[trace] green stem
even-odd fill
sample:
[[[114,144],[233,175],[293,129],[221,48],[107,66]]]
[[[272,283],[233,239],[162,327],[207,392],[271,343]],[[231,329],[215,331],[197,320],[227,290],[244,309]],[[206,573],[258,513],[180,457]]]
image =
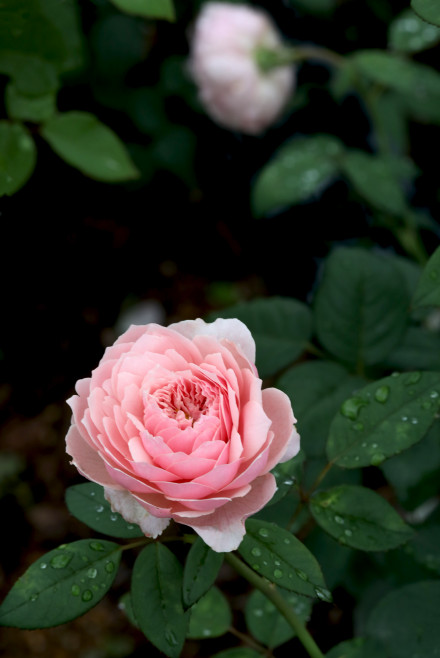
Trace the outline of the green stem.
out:
[[[255,587],[261,591],[274,605],[294,630],[298,638],[308,653],[311,658],[324,658],[324,655],[319,648],[301,620],[297,616],[291,607],[281,595],[276,587],[268,581],[257,574],[236,556],[232,553],[226,553],[225,559],[236,571]]]
[[[278,50],[273,50],[262,48],[257,49],[255,54],[258,65],[263,72],[267,72],[274,68],[282,66],[287,66],[294,63],[306,60],[311,60],[341,68],[347,64],[344,57],[330,50],[324,48],[312,46],[298,46],[300,47],[285,48]]]

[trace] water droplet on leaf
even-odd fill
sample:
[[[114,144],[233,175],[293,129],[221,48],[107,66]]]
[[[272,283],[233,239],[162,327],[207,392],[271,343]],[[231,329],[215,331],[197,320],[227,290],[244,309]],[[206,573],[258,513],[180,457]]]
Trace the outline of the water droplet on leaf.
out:
[[[342,405],[340,409],[340,413],[347,418],[355,421],[357,417],[361,408],[367,404],[363,399],[355,397],[346,400]]]
[[[100,542],[96,541],[92,541],[89,543],[89,547],[93,550],[98,551],[104,551],[104,547],[103,546]]]
[[[283,574],[282,570],[278,569],[275,569],[273,574],[275,578],[280,578],[284,575]]]
[[[384,454],[380,453],[376,453],[372,455],[371,460],[371,465],[376,466],[380,465],[385,459],[386,458]]]
[[[167,629],[165,633],[165,638],[169,645],[174,647],[177,646],[178,642],[176,637],[173,631],[169,629]]]
[[[66,567],[70,562],[72,560],[73,554],[68,553],[64,553],[62,554],[58,554],[53,557],[50,561],[50,564],[52,568],[57,569],[61,569]]]
[[[336,523],[341,525],[345,523],[344,519],[340,516],[339,515],[335,515],[334,520]]]
[[[45,569],[47,568],[47,563],[44,563],[44,562],[40,564],[40,569],[44,570]]]
[[[388,400],[390,390],[389,387],[384,385],[377,388],[375,392],[374,397],[376,401],[383,404],[384,403]]]
[[[111,561],[110,561],[105,564],[105,570],[107,573],[111,573],[114,571],[115,567],[114,563]]]
[[[71,594],[75,596],[79,596],[80,592],[80,588],[77,584],[73,584],[71,588]]]
[[[96,578],[98,572],[96,568],[90,568],[89,570],[88,568],[87,574],[88,578],[92,579]]]
[[[93,593],[89,590],[85,590],[82,595],[82,601],[87,602],[93,599]]]
[[[256,557],[257,557],[261,556],[262,552],[261,551],[258,547],[254,547],[253,549],[252,547],[251,554]]]
[[[332,598],[331,593],[327,590],[323,588],[317,588],[319,587],[315,588],[315,593],[318,598],[322,600],[327,602],[331,602]]]
[[[295,572],[298,577],[302,580],[306,581],[308,580],[308,576],[307,575],[303,570],[299,569],[295,569]]]
[[[264,528],[260,528],[258,531],[258,534],[262,537],[266,538],[270,535],[269,534],[268,530]]]

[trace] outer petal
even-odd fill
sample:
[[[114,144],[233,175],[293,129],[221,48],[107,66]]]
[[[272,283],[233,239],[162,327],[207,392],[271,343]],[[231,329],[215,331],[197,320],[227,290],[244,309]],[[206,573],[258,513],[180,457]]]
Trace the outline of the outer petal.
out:
[[[202,335],[207,335],[215,337],[220,341],[226,339],[236,344],[251,363],[255,363],[255,352],[256,354],[255,342],[249,330],[244,323],[237,319],[225,319],[219,318],[212,323],[207,323],[199,318],[195,320],[185,321],[171,324],[168,328],[178,332],[192,340],[195,336]]]
[[[87,478],[92,481],[107,487],[118,490],[122,489],[110,476],[105,466],[104,462],[97,451],[91,448],[81,435],[75,425],[71,425],[66,438],[66,451],[72,458],[72,464]]]
[[[246,532],[244,523],[247,518],[261,509],[273,496],[276,490],[275,478],[270,473],[258,478],[253,482],[250,492],[242,498],[236,498],[216,510],[210,515],[196,519],[192,518],[185,518],[179,515],[179,521],[193,528],[212,549],[217,552],[229,552],[238,548]]]
[[[270,448],[267,469],[270,470],[278,463],[282,461],[286,461],[296,455],[299,450],[299,436],[294,427],[295,418],[291,406],[290,400],[286,394],[278,389],[273,388],[263,390],[263,407],[266,414],[272,421],[271,430],[274,434]]]
[[[111,489],[105,488],[104,493],[105,497],[111,505],[113,511],[120,513],[127,522],[139,525],[144,534],[148,537],[155,538],[162,533],[169,524],[170,518],[158,518],[152,515],[134,499],[130,493],[125,491],[115,491]]]

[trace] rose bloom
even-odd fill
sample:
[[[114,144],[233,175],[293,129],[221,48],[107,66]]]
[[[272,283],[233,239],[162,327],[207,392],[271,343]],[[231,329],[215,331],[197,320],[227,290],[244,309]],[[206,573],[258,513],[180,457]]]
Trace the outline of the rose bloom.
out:
[[[237,549],[245,533],[244,520],[263,507],[274,495],[276,488],[275,478],[269,471],[277,464],[293,457],[299,451],[299,436],[294,427],[295,421],[288,396],[274,387],[262,390],[255,366],[255,343],[247,327],[237,319],[219,319],[210,324],[198,319],[173,324],[166,328],[156,324],[130,327],[106,352],[91,377],[77,381],[76,394],[68,402],[73,411],[72,424],[66,437],[67,451],[78,470],[88,479],[104,486],[107,500],[129,522],[139,524],[146,536],[156,537],[165,529],[171,519],[191,527],[217,552]]]
[[[190,70],[199,90],[201,100],[210,115],[223,126],[250,134],[259,134],[275,121],[286,104],[294,89],[295,74],[292,65],[279,67],[263,72],[258,65],[255,54],[258,49],[281,50],[282,41],[270,17],[264,11],[243,5],[212,2],[205,4],[196,22],[192,42],[190,62]]]

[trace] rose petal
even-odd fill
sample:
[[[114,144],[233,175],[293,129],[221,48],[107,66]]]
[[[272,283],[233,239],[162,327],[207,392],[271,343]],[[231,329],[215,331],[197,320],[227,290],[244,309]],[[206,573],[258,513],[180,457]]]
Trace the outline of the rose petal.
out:
[[[236,498],[216,510],[210,515],[195,519],[188,517],[179,516],[179,521],[193,528],[202,538],[207,545],[217,552],[229,552],[238,548],[246,532],[244,523],[247,518],[261,509],[273,496],[276,490],[275,478],[271,474],[267,474],[254,480],[249,494],[242,498]]]
[[[171,519],[169,518],[158,518],[147,511],[129,492],[123,491],[116,491],[105,487],[104,492],[105,498],[110,504],[113,511],[121,514],[125,521],[139,525],[143,533],[148,537],[156,538],[166,529]]]
[[[116,489],[123,488],[112,479],[107,470],[104,462],[97,451],[94,449],[85,441],[75,425],[71,425],[66,437],[66,451],[72,458],[72,464],[87,478],[93,482]]]

